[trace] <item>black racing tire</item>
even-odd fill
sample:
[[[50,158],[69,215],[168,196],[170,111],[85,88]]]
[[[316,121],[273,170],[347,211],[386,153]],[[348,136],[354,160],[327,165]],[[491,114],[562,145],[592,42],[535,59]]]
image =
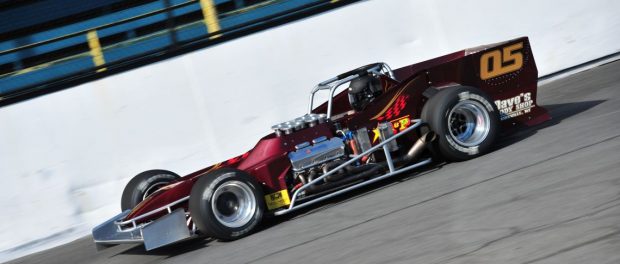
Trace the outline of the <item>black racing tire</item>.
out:
[[[125,187],[122,194],[121,203],[121,207],[122,211],[129,210],[133,208],[158,189],[181,177],[173,172],[165,170],[159,170],[151,170],[145,171],[133,177]]]
[[[201,233],[214,238],[225,241],[235,240],[248,235],[255,229],[262,220],[265,209],[262,188],[251,175],[239,170],[228,168],[223,168],[202,176],[198,179],[192,188],[189,200],[189,210],[193,221]]]
[[[421,119],[427,122],[429,126],[437,135],[437,140],[430,146],[444,158],[450,161],[462,161],[474,158],[489,152],[499,134],[499,112],[489,95],[476,88],[467,86],[457,86],[442,89],[429,99],[423,108]]]

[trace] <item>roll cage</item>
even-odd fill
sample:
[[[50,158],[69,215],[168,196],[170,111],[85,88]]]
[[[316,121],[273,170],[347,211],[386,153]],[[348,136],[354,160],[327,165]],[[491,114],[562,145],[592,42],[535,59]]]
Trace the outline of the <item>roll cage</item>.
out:
[[[325,90],[329,90],[329,95],[327,103],[327,110],[326,114],[328,119],[330,119],[332,115],[332,107],[334,94],[338,87],[355,79],[367,73],[371,73],[377,75],[383,75],[388,77],[392,79],[395,79],[394,73],[388,64],[381,62],[367,65],[344,73],[337,76],[324,81],[318,84],[311,90],[309,103],[308,114],[312,113],[315,94],[319,91]]]

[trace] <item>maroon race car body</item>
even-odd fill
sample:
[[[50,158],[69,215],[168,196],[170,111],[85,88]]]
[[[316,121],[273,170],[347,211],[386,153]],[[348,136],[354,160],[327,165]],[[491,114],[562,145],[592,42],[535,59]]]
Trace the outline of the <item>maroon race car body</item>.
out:
[[[426,120],[421,120],[426,104],[446,89],[471,89],[485,94],[491,101],[490,121],[476,121],[475,115],[472,122],[480,122],[488,127],[496,114],[502,130],[509,132],[522,125],[531,126],[550,119],[546,111],[535,104],[536,100],[538,73],[528,39],[524,37],[505,42],[463,50],[430,60],[396,69],[392,71],[385,64],[374,64],[342,74],[317,86],[313,92],[330,88],[330,100],[313,109],[311,101],[310,112],[316,120],[309,126],[295,129],[282,125],[274,127],[277,131],[264,137],[247,153],[168,182],[147,196],[132,209],[93,229],[93,235],[97,244],[112,244],[130,242],[143,242],[149,249],[169,244],[200,233],[194,224],[189,204],[190,195],[196,182],[223,168],[230,168],[249,174],[258,185],[261,194],[266,194],[256,202],[266,204],[265,213],[276,214],[294,209],[290,199],[312,200],[352,185],[351,180],[339,187],[327,188],[305,197],[295,192],[303,185],[312,184],[318,175],[311,176],[312,172],[307,172],[301,177],[299,168],[294,168],[292,153],[304,148],[304,143],[319,139],[342,138],[346,156],[340,156],[339,166],[350,157],[355,157],[368,147],[355,151],[360,144],[349,144],[350,134],[367,132],[371,147],[386,148],[391,142],[378,146],[387,138],[379,132],[379,124],[389,124],[391,132],[400,137],[396,142],[401,149],[407,149],[415,144],[423,136]],[[351,88],[335,94],[334,83],[344,81],[349,82],[369,74],[380,84],[380,95],[373,98],[361,111],[352,107]],[[173,212],[182,213],[185,229],[179,237],[149,239],[146,234],[159,232],[150,227]],[[382,164],[384,171],[395,172],[390,155],[399,155],[404,151],[388,153],[366,155],[350,163],[360,167],[373,163]],[[474,103],[473,114],[477,111],[474,105],[482,105],[489,100],[481,100],[479,104]],[[472,153],[473,157],[484,153]],[[477,119],[485,117],[483,112]]]

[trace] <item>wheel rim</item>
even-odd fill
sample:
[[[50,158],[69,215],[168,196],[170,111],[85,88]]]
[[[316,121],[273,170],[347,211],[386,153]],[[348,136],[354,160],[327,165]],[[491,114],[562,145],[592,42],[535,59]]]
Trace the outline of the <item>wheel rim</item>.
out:
[[[142,199],[143,200],[150,196],[162,187],[168,184],[167,182],[157,182],[159,183],[155,183],[147,188],[147,189],[144,193]]]
[[[211,205],[215,217],[220,224],[229,227],[234,228],[243,226],[250,222],[256,211],[256,200],[250,187],[245,183],[238,181],[232,181],[224,183],[217,188],[214,193],[211,201]]]
[[[448,127],[451,138],[459,144],[467,147],[476,146],[482,143],[486,138],[489,133],[490,127],[490,117],[484,106],[478,102],[470,100],[465,100],[459,102],[453,107],[448,116]]]

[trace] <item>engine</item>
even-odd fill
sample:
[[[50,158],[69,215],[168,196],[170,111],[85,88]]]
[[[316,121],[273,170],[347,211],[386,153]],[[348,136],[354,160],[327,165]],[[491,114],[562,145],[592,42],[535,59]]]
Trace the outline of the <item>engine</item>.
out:
[[[294,172],[299,173],[318,166],[322,164],[345,156],[345,147],[342,139],[335,137],[328,140],[327,138],[323,136],[313,140],[311,145],[308,141],[295,146],[296,150],[288,154],[291,161]]]
[[[343,139],[337,137],[329,138],[322,136],[312,140],[311,142],[304,142],[295,146],[295,151],[290,152],[288,155],[292,165],[292,169],[294,173],[294,177],[304,184],[312,180],[320,172],[322,165],[335,160],[344,158],[346,154],[345,145]],[[272,126],[277,136],[288,135],[300,130],[326,122],[327,119],[325,114],[307,114],[303,116],[287,122],[285,122]]]
[[[363,127],[351,132],[346,128],[336,130],[338,135],[330,138],[323,136],[314,139],[309,142],[304,142],[295,146],[295,150],[288,153],[292,168],[292,178],[286,179],[292,191],[311,182],[318,177],[327,174],[322,180],[304,188],[302,195],[313,194],[339,187],[350,183],[367,179],[382,174],[387,168],[381,157],[376,158],[374,154],[365,154],[372,146],[367,128]],[[280,137],[326,122],[326,117],[322,114],[308,114],[294,120],[278,124],[272,127],[276,135]],[[393,126],[389,123],[379,123],[377,128],[379,137],[382,141],[393,136]],[[415,155],[404,155],[393,160],[403,165]],[[395,140],[387,145],[390,152],[396,153],[399,149]],[[356,157],[358,161],[341,166],[352,157]],[[338,171],[332,171],[338,167]]]

